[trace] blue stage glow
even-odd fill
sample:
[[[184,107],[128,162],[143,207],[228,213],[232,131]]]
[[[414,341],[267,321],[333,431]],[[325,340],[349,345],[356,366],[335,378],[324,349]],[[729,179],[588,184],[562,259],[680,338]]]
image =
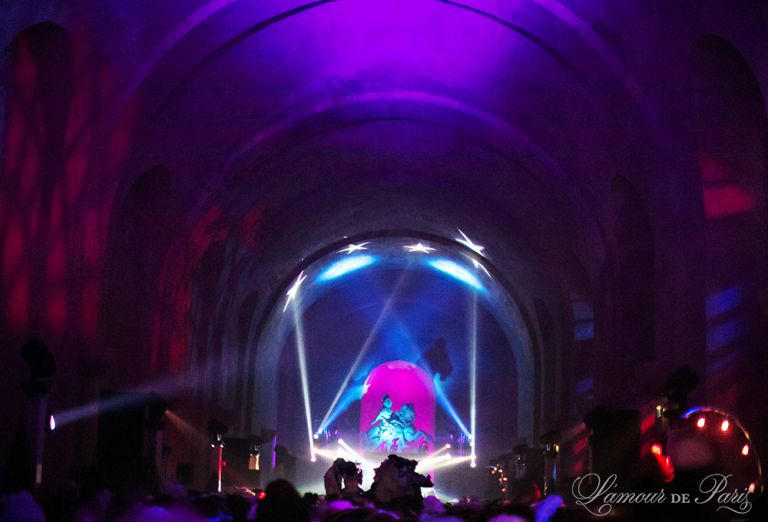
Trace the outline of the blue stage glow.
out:
[[[354,271],[363,268],[372,264],[376,261],[375,257],[370,255],[355,255],[357,256],[347,257],[334,262],[319,274],[318,279],[320,281],[329,281],[337,278]]]
[[[463,433],[465,436],[470,437],[471,435],[465,424],[459,416],[455,408],[448,398],[443,389],[438,375],[435,375],[433,379],[438,403],[452,419]]]
[[[441,258],[427,261],[428,265],[450,276],[455,279],[468,285],[477,290],[483,290],[483,286],[479,279],[470,271],[462,265],[447,259]]]
[[[363,392],[363,385],[354,386],[348,387],[341,397],[339,401],[335,404],[333,409],[322,422],[317,431],[319,433],[327,429],[341,413],[345,411],[352,403],[361,399]]]

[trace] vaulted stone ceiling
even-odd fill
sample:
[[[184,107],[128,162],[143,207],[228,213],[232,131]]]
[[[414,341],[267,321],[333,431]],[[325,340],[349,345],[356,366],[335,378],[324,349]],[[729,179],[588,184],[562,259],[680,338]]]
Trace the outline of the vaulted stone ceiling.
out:
[[[257,327],[309,257],[350,237],[402,232],[452,239],[460,228],[487,247],[488,261],[505,279],[527,317],[540,351],[538,365],[571,350],[575,300],[587,302],[594,312],[598,396],[611,399],[628,376],[614,370],[618,363],[646,363],[663,375],[684,360],[703,365],[706,340],[705,293],[731,284],[736,265],[753,276],[750,296],[760,288],[764,247],[744,247],[765,240],[764,101],[759,90],[768,80],[768,53],[764,9],[758,2],[733,10],[730,2],[609,2],[536,0],[516,1],[210,1],[13,4],[3,14],[5,129],[2,206],[4,330],[12,344],[34,331],[60,346],[66,375],[112,375],[125,386],[186,366],[190,338],[205,335],[221,346],[244,312]],[[730,250],[747,262],[713,255],[732,233],[707,228],[706,220],[724,211],[749,216],[743,241]],[[723,119],[699,117],[709,106],[738,116],[728,123],[732,143],[746,143],[742,163],[712,151]],[[535,310],[536,299],[555,319],[556,342],[547,347]],[[216,306],[212,317],[194,319],[194,299],[207,292]],[[711,79],[732,66],[740,73],[731,88]],[[701,259],[705,252],[725,268],[719,280]],[[62,404],[76,403],[77,391],[63,392]],[[629,397],[651,383],[639,378]],[[578,378],[557,374],[552,382]]]

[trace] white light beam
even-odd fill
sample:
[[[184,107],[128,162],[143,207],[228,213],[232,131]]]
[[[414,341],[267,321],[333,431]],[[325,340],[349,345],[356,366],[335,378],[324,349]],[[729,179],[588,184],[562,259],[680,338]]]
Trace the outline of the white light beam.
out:
[[[307,432],[310,450],[311,461],[315,462],[316,458],[314,452],[314,443],[312,425],[312,420],[308,376],[306,357],[306,352],[303,328],[299,311],[295,300],[292,306],[297,352],[304,403],[304,407],[307,426]]]
[[[458,232],[461,234],[462,238],[455,238],[456,241],[461,244],[480,255],[483,256],[483,252],[485,249],[485,247],[477,244],[472,241],[462,230],[457,228]]]
[[[367,250],[366,244],[367,245],[371,242],[365,242],[358,244],[351,244],[337,252],[341,253],[345,253],[349,255],[357,251],[362,251]]]
[[[294,301],[297,295],[299,288],[306,277],[302,270],[294,283],[290,289],[286,292],[287,298],[283,310],[285,312],[289,304]]]

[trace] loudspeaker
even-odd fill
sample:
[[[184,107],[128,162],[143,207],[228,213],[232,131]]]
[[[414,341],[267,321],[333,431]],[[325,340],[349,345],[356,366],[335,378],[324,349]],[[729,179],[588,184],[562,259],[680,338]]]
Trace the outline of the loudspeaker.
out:
[[[585,415],[584,422],[591,431],[590,441],[592,462],[592,472],[596,473],[604,480],[613,473],[617,475],[618,484],[625,488],[633,483],[637,478],[640,467],[641,445],[641,417],[639,412],[635,410],[610,410],[602,408],[597,408]]]
[[[97,467],[101,478],[108,486],[116,486],[141,483],[143,478],[143,463],[145,408],[144,397],[138,394],[102,392],[99,406],[97,452]]]

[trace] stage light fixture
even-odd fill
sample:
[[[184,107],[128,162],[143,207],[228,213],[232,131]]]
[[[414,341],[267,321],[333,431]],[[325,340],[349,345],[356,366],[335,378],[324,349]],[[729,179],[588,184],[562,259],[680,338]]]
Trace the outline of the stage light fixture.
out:
[[[56,423],[54,415],[51,414],[49,417],[49,428],[52,432],[53,431],[56,429]]]
[[[450,446],[451,445],[447,444],[427,455],[423,458],[423,460],[427,460],[432,459],[450,449]]]
[[[742,447],[741,454],[744,456],[748,456],[750,451],[749,445],[747,444],[746,444]]]
[[[653,443],[651,447],[651,453],[661,456],[663,452],[661,444],[657,443]]]
[[[730,427],[730,422],[726,419],[724,420],[723,420],[720,426],[720,430],[725,433],[726,431],[727,433]]]
[[[749,484],[748,491],[751,495],[752,494],[755,492],[756,488],[756,484],[757,483],[753,482]]]
[[[319,435],[320,434],[316,433],[313,435],[313,439],[315,440],[318,440],[319,439]]]
[[[704,428],[706,424],[706,420],[705,417],[702,416],[698,418],[696,422],[696,426],[700,429],[702,429]]]

